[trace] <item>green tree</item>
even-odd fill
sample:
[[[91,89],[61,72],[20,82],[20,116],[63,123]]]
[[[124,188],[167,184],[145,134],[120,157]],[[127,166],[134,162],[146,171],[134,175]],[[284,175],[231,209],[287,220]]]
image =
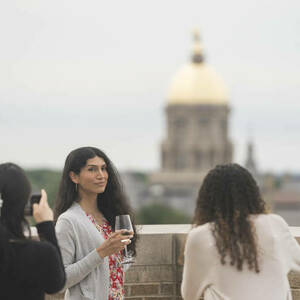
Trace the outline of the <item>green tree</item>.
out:
[[[47,169],[37,169],[35,170],[27,170],[26,173],[32,185],[32,191],[35,192],[41,192],[39,191],[43,188],[47,191],[49,205],[53,208],[54,202],[56,198],[58,190],[59,183],[61,176],[61,172]]]
[[[186,224],[191,223],[191,217],[190,217],[181,211],[168,206],[167,205],[154,203],[155,204],[148,205],[141,208],[137,213],[136,218],[137,224]]]

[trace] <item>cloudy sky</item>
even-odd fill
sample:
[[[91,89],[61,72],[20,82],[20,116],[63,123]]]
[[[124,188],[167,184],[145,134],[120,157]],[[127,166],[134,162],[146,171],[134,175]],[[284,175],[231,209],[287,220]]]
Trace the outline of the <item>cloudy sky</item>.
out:
[[[0,7],[0,145],[0,162],[13,161],[30,168],[41,167],[61,168],[68,153],[78,146],[93,145],[105,150],[120,169],[153,170],[159,168],[159,145],[165,134],[165,115],[166,95],[171,78],[178,69],[189,60],[192,43],[191,31],[196,27],[200,29],[207,62],[222,76],[230,91],[231,117],[230,135],[235,145],[235,161],[244,163],[246,142],[250,134],[253,138],[256,146],[255,155],[259,168],[264,171],[300,171],[300,0],[244,0],[211,1],[191,0],[180,1],[176,0],[151,1],[137,0],[121,1],[83,0],[16,0],[1,2]]]

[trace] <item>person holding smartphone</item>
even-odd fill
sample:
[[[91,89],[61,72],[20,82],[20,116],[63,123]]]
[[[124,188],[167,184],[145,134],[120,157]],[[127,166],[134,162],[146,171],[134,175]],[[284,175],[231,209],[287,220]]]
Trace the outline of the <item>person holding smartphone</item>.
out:
[[[65,283],[65,273],[60,252],[56,238],[53,221],[53,213],[47,202],[47,194],[43,189],[41,192],[41,200],[33,205],[33,218],[35,219],[40,241],[31,240],[30,227],[24,215],[24,209],[29,200],[31,192],[31,186],[22,168],[15,164],[11,163],[0,164],[0,280],[1,284],[0,295],[0,299],[18,300],[22,299],[41,300],[45,298],[45,293],[51,294],[57,292],[62,289]],[[23,233],[27,230],[28,234]]]
[[[131,210],[124,192],[118,173],[105,153],[95,147],[83,147],[74,150],[67,156],[64,167],[54,211],[55,215],[57,236],[61,250],[67,276],[65,299],[78,300],[96,299],[101,300],[116,300],[124,298],[123,278],[124,268],[122,262],[124,255],[123,251],[126,245],[134,257],[136,240],[135,229],[133,224],[133,231],[120,230],[113,232],[115,225],[115,219],[117,215],[131,214]]]

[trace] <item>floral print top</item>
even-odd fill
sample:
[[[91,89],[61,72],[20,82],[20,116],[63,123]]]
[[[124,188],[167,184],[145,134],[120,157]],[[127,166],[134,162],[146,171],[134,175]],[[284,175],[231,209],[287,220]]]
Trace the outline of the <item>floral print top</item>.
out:
[[[112,254],[109,258],[110,281],[109,293],[109,297],[108,300],[121,300],[124,298],[124,294],[123,275],[124,277],[123,267],[121,263],[122,259],[122,255],[120,251],[118,254]],[[100,233],[102,234],[105,239],[107,239],[112,232],[112,229],[107,220],[104,220],[103,224],[99,225],[91,214],[86,214],[87,216],[95,226]]]

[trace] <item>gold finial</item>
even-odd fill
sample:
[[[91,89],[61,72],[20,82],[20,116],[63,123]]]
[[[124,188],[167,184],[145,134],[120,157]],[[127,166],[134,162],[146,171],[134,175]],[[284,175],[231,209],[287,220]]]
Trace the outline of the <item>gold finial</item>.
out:
[[[198,29],[196,28],[195,27],[193,31],[194,41],[195,43],[199,43],[200,41],[200,33]]]
[[[195,63],[202,63],[204,59],[203,56],[203,52],[200,40],[200,33],[198,29],[196,27],[193,31],[193,35],[194,43],[193,48],[192,61]]]

